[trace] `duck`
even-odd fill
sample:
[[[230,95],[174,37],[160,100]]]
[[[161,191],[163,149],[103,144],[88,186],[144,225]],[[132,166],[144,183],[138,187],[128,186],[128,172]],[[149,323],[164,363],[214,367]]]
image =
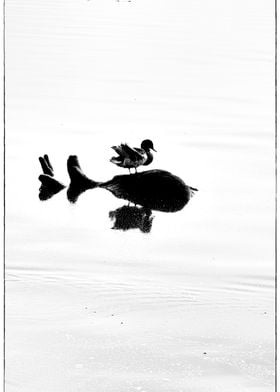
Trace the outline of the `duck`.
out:
[[[109,161],[120,167],[127,168],[131,174],[130,169],[134,168],[137,174],[137,167],[142,166],[146,166],[150,164],[153,160],[153,155],[150,150],[157,152],[153,146],[153,142],[149,139],[144,139],[141,144],[141,148],[134,147],[134,149],[126,144],[121,144],[118,146],[112,146],[112,149],[119,155],[116,157],[112,157]]]

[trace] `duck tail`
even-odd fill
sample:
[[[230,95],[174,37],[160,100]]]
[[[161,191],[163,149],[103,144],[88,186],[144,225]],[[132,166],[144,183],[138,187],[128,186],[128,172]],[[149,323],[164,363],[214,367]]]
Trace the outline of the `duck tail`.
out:
[[[121,157],[112,157],[110,160],[110,162],[115,163],[113,164],[117,164],[121,163]]]

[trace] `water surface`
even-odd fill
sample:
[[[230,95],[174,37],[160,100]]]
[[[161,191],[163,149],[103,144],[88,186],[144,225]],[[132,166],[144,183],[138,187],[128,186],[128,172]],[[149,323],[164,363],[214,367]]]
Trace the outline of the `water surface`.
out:
[[[274,385],[274,27],[274,2],[261,0],[166,1],[150,0],[115,1],[51,0],[8,0],[6,4],[6,152],[7,158],[6,189],[6,247],[6,392],[60,391],[149,392],[274,391]],[[81,195],[76,205],[68,203],[65,189],[46,202],[41,202],[38,197],[40,167],[38,157],[47,152],[55,169],[55,178],[69,185],[66,162],[69,155],[76,154],[86,174],[94,180],[105,181],[126,171],[111,165],[112,145],[123,142],[136,146],[145,138],[152,139],[157,150],[151,169],[168,170],[199,190],[182,211],[174,213],[152,212],[154,217],[151,232],[113,230],[109,212],[128,204],[103,189],[90,190]]]

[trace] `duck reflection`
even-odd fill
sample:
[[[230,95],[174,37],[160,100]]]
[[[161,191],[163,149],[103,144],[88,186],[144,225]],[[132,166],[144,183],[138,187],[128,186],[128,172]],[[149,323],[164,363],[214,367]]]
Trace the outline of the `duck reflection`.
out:
[[[125,206],[109,213],[109,217],[114,221],[113,229],[124,230],[128,230],[134,228],[138,228],[143,232],[150,232],[153,219],[151,211],[174,212],[182,210],[194,194],[197,189],[186,185],[180,178],[167,171],[161,170],[150,170],[139,173],[115,176],[111,180],[104,182],[96,182],[85,175],[81,167],[77,156],[73,155],[67,159],[67,168],[70,179],[70,184],[67,190],[67,198],[72,203],[76,203],[80,195],[89,189],[100,188],[108,190],[116,197],[135,204],[135,207]],[[39,158],[41,165],[44,174],[38,177],[42,184],[38,195],[41,200],[47,200],[57,193],[65,187],[62,183],[53,178],[53,170],[48,157],[49,156],[45,155]]]
[[[154,218],[151,210],[143,207],[125,205],[125,206],[109,212],[109,217],[114,223],[112,229],[126,231],[132,229],[138,229],[144,233],[150,233],[152,226],[152,222]]]

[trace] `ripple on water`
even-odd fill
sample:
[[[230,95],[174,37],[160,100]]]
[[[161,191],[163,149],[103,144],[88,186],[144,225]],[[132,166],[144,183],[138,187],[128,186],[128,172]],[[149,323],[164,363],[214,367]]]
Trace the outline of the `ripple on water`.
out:
[[[141,277],[121,276],[113,278],[105,275],[87,274],[79,272],[71,273],[62,270],[58,271],[47,269],[14,269],[7,273],[6,282],[16,284],[23,283],[27,285],[35,283],[60,290],[66,289],[74,292],[93,296],[96,303],[108,304],[117,303],[118,307],[126,307],[139,306],[149,308],[163,307],[168,309],[189,308],[195,307],[199,308],[204,307],[217,309],[229,307],[244,309],[270,309],[273,303],[274,291],[274,278],[257,276],[245,276],[234,279],[213,281],[213,279],[204,282],[201,278],[198,284],[191,275],[185,283],[164,281],[157,278],[145,279]]]

